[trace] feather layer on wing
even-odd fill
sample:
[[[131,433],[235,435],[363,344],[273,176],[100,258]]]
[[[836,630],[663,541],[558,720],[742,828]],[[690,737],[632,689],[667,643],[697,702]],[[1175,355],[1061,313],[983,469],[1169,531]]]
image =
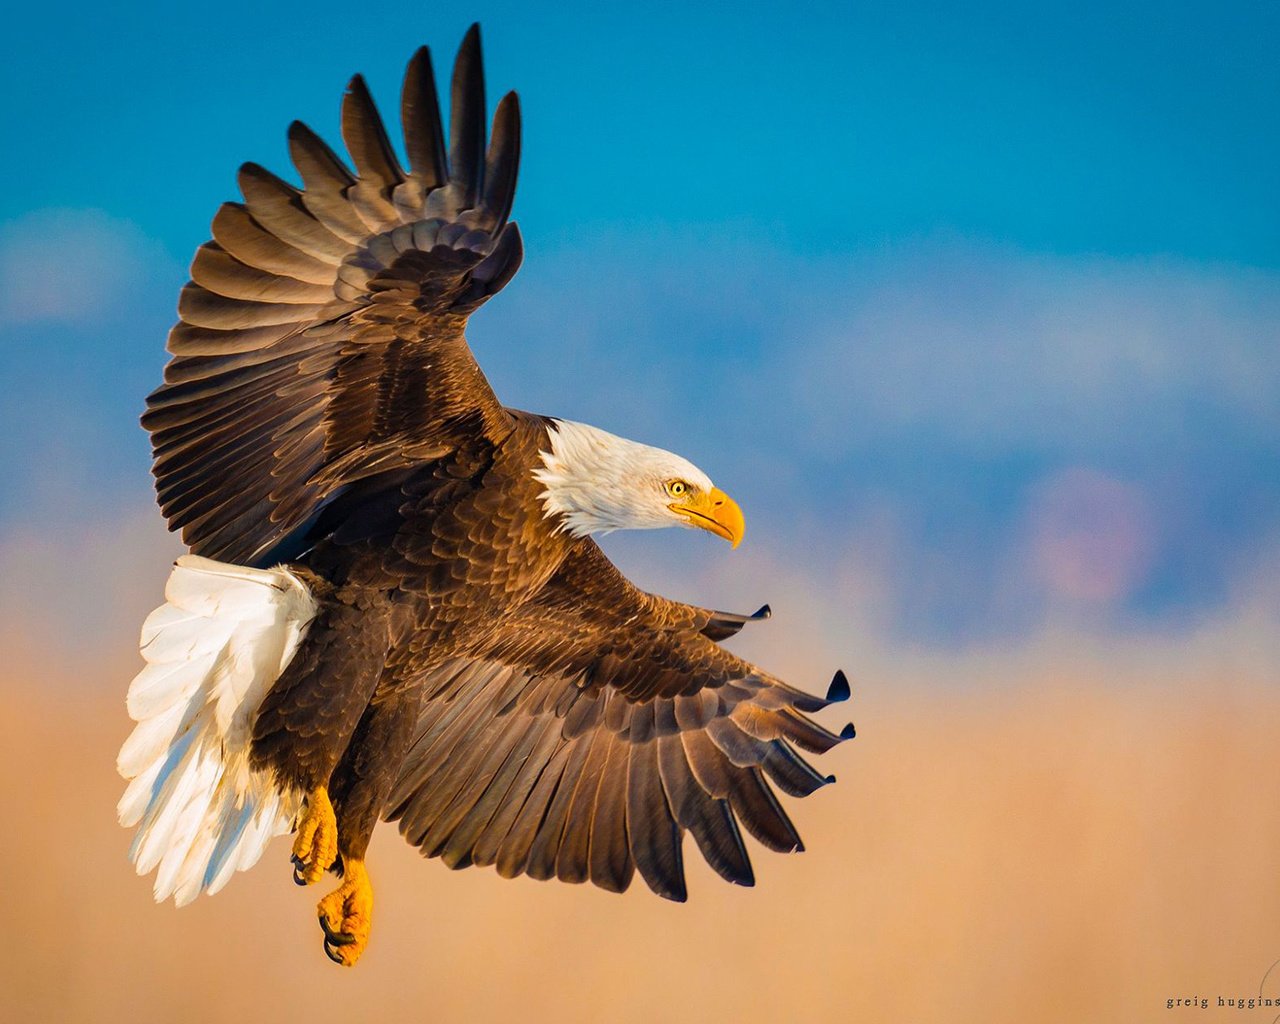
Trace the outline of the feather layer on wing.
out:
[[[354,170],[301,122],[289,130],[290,150],[303,187],[297,188],[256,164],[245,164],[238,175],[244,202],[224,204],[213,221],[213,239],[198,250],[179,303],[180,323],[171,331],[165,384],[150,396],[143,422],[152,435],[157,490],[165,516],[196,554],[248,565],[268,564],[281,553],[280,546],[370,459],[409,466],[424,448],[439,453],[479,432],[496,441],[512,426],[471,355],[462,332],[467,316],[509,281],[523,257],[519,231],[509,222],[520,152],[520,113],[514,93],[498,104],[488,145],[478,28],[472,27],[460,50],[453,78],[451,135],[447,153],[428,50],[417,51],[406,74],[401,110],[410,166],[402,168],[364,80],[355,76],[342,102],[342,133]]]
[[[454,659],[430,673],[416,740],[392,794],[388,815],[426,856],[440,856],[452,867],[495,865],[500,873],[592,883],[615,892],[625,890],[637,871],[653,891],[672,900],[686,899],[681,840],[687,831],[713,870],[736,885],[755,881],[741,829],[772,850],[802,850],[800,838],[773,791],[804,797],[829,782],[796,751],[825,752],[843,739],[806,716],[848,695],[834,683],[830,700],[796,690],[722,649],[711,637],[751,617],[709,612],[641,592],[628,583],[591,541],[584,541],[538,598],[504,618],[504,626],[483,659]]]

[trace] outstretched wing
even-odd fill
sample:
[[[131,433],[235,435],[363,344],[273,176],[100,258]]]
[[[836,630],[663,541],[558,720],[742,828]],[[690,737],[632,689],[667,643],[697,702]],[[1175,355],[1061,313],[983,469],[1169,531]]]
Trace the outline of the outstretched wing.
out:
[[[854,734],[851,726],[837,736],[804,716],[850,694],[840,672],[825,699],[795,690],[721,648],[711,637],[727,635],[747,617],[722,615],[646,594],[629,583],[592,541],[586,539],[536,601],[512,616],[486,660],[450,662],[432,674],[416,740],[395,785],[388,816],[425,856],[440,856],[452,867],[495,864],[500,874],[592,882],[612,891],[626,890],[636,869],[655,892],[672,900],[686,899],[681,838],[689,831],[712,868],[732,883],[751,885],[754,877],[739,825],[768,847],[783,852],[802,849],[801,840],[772,790],[803,797],[833,779],[814,770],[794,748],[821,753]]]
[[[362,77],[354,77],[342,102],[342,133],[355,168],[354,173],[306,126],[296,121],[288,130],[292,157],[304,184],[301,191],[253,163],[242,166],[238,179],[245,202],[224,204],[212,222],[213,239],[198,250],[179,303],[181,322],[171,331],[164,385],[150,396],[143,424],[152,436],[155,483],[164,515],[196,554],[251,566],[317,512],[327,497],[354,479],[432,458],[481,437],[496,441],[512,426],[468,349],[463,332],[468,315],[511,279],[523,258],[520,235],[510,216],[520,149],[520,110],[514,92],[499,102],[486,152],[484,87],[478,28],[473,26],[461,46],[453,74],[450,140],[446,153],[429,52],[424,47],[412,58],[403,84],[402,117],[409,170],[402,170]]]

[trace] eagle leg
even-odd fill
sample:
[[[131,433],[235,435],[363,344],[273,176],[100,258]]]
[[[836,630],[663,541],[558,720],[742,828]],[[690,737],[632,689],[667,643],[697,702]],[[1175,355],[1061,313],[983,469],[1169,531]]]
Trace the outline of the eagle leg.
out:
[[[326,788],[322,786],[312,791],[306,798],[304,811],[298,822],[292,853],[295,882],[301,885],[313,884],[321,880],[324,874],[334,863],[338,850],[338,834],[336,817]]]
[[[353,966],[366,948],[370,934],[373,903],[373,894],[367,871],[362,860],[343,858],[343,882],[339,888],[321,900],[317,906],[320,925],[325,935],[324,949],[329,958],[340,965]]]

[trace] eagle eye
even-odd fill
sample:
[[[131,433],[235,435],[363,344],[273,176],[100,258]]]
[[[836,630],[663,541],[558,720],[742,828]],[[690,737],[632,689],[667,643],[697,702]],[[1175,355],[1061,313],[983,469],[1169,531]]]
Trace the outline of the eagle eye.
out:
[[[676,479],[667,483],[666,488],[669,495],[673,497],[680,497],[688,492],[689,486],[685,481]]]

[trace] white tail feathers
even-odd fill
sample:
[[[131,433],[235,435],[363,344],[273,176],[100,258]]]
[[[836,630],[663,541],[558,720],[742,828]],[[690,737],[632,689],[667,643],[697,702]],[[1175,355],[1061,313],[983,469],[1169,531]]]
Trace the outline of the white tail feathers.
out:
[[[141,876],[158,869],[154,891],[157,902],[172,897],[179,907],[203,891],[218,892],[235,872],[253,866],[272,837],[290,831],[302,795],[279,790],[270,775],[250,768],[249,751],[254,719],[265,694],[292,658],[317,609],[308,588],[285,568],[258,570],[189,555],[179,558],[165,588],[166,603],[149,615],[142,628],[141,652],[148,665],[134,678],[126,698],[129,714],[138,724],[118,754],[118,770],[130,783],[117,808],[122,826],[139,826],[129,854]]]

